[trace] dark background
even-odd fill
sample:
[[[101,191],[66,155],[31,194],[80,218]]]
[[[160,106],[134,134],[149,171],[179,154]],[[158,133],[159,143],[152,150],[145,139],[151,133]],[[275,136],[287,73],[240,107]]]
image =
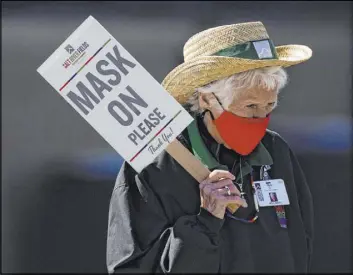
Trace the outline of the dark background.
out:
[[[280,133],[296,152],[312,190],[315,209],[315,224],[316,232],[312,272],[352,272],[351,234],[352,230],[351,119],[352,109],[352,51],[351,2],[249,2],[48,2],[4,2],[2,4],[2,263],[2,272],[106,272],[105,257],[106,234],[109,202],[116,175],[121,163],[121,158],[88,123],[81,118],[36,71],[49,56],[89,15],[94,16],[159,82],[174,67],[183,61],[182,46],[190,36],[209,27],[251,21],[262,21],[275,44],[303,44],[313,48],[313,58],[308,62],[288,69],[290,83],[281,93],[280,104],[273,117],[270,128]]]

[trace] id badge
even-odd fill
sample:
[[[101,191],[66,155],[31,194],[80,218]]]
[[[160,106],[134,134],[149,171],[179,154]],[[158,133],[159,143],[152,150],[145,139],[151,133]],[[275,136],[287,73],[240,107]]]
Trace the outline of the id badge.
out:
[[[283,180],[281,179],[270,179],[268,180],[256,181],[254,182],[255,192],[259,206],[262,207],[272,206],[285,205],[290,205],[289,200],[285,185]]]

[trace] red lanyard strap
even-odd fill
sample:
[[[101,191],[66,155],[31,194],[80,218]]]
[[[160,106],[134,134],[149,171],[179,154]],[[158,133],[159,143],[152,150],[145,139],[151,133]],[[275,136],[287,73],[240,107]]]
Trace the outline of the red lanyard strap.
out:
[[[280,205],[281,206],[274,206],[279,224],[280,224],[281,228],[287,228],[287,222],[285,210],[284,206]],[[266,168],[266,166],[263,166],[260,168],[264,170],[260,172],[260,176],[261,180],[269,180],[270,178],[269,174]]]

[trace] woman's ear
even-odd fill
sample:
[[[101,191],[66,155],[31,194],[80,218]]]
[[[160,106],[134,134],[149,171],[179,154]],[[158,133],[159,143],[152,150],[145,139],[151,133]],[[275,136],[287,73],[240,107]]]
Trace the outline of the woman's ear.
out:
[[[199,98],[198,96],[199,104],[200,108],[203,109],[209,109],[210,107],[210,102],[207,94],[199,92]]]

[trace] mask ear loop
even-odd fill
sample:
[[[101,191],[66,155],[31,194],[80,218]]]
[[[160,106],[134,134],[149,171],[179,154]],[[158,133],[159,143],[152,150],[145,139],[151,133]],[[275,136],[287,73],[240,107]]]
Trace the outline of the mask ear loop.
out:
[[[204,110],[201,114],[201,118],[203,119],[206,113],[209,112],[212,119],[212,120],[216,120],[215,119],[212,113],[209,109]]]
[[[219,155],[221,143],[220,145],[218,142],[215,155],[217,161],[220,163]],[[214,117],[211,111],[207,109],[205,110],[201,113],[201,119],[203,119],[205,114],[205,113],[209,112],[212,119],[213,121],[214,119]]]
[[[220,150],[221,146],[221,144],[217,144],[216,153],[216,158],[218,162],[220,162],[219,157]],[[201,113],[203,117],[206,112],[209,112],[211,117],[214,122],[215,119],[213,113],[208,109],[207,109]],[[222,108],[224,111],[224,108],[222,104],[216,95],[212,92],[213,95],[216,99],[219,104]]]
[[[209,112],[211,117],[214,122],[215,119],[213,113],[208,109],[204,110],[201,114],[202,119],[203,118],[205,114],[205,113]],[[217,101],[224,111],[225,111],[225,110],[222,104],[216,95],[212,92],[212,93],[216,99]]]
[[[223,110],[225,110],[222,104],[217,96],[212,92],[212,93],[221,107],[222,107]]]

